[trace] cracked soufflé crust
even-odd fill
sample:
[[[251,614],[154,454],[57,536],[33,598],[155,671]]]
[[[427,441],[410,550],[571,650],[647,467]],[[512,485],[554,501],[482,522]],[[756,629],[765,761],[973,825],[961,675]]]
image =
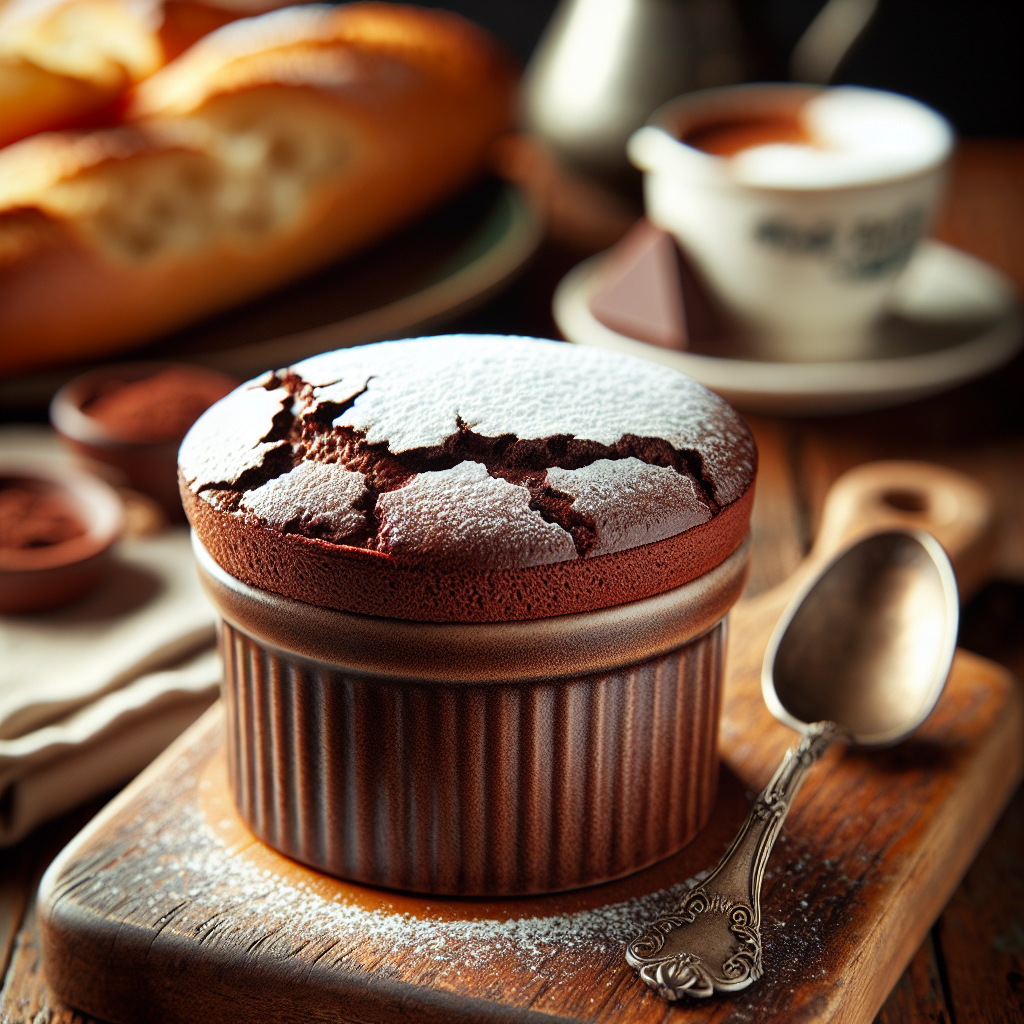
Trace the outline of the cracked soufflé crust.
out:
[[[712,569],[736,549],[747,533],[757,456],[748,428],[725,402],[682,374],[627,357],[548,341],[487,336],[447,336],[379,344],[327,353],[246,383],[209,410],[191,430],[178,455],[182,494],[189,521],[211,555],[228,573],[255,587],[325,607],[412,621],[487,622],[533,619],[610,607],[668,591]]]

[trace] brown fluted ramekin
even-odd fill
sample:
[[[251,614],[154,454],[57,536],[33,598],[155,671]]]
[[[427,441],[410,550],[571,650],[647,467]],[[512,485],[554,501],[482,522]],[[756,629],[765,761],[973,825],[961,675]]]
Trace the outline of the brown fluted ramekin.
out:
[[[378,618],[318,607],[248,586],[225,572],[193,537],[203,585],[221,613],[231,779],[239,812],[253,832],[270,846],[315,868],[363,883],[429,893],[496,896],[557,891],[603,882],[640,869],[682,848],[705,825],[714,804],[718,774],[717,734],[726,613],[739,595],[745,578],[749,539],[712,571],[661,595],[602,610],[529,621],[490,623],[427,623]]]

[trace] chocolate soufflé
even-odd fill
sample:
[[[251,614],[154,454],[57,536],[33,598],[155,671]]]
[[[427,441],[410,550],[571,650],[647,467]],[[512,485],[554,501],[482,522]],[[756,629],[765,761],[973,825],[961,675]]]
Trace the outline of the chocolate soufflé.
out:
[[[449,336],[371,345],[323,354],[244,384],[202,415],[181,445],[179,477],[201,579],[221,615],[229,769],[240,816],[259,838],[297,860],[353,881],[427,893],[492,896],[558,891],[618,878],[675,852],[697,834],[713,811],[718,779],[717,735],[726,615],[745,582],[756,450],[746,425],[724,401],[680,373],[626,357],[549,341],[489,336]]]
[[[202,543],[226,571],[254,587],[337,610],[418,621],[487,622],[533,619],[610,607],[665,592],[705,573],[736,549],[747,532],[756,459],[754,443],[743,421],[725,402],[683,374],[622,356],[533,339],[453,336],[373,345],[324,354],[244,385],[207,412],[190,431],[179,452],[179,472],[185,510]]]

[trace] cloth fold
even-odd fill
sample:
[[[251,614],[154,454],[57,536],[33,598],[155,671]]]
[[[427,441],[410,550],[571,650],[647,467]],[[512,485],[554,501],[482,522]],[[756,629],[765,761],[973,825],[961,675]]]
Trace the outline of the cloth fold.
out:
[[[68,607],[43,614],[0,617],[0,846],[11,845],[44,821],[131,778],[216,699],[221,675],[220,659],[214,647],[216,618],[198,583],[187,528],[174,528],[152,536],[128,538],[118,544],[112,569],[96,590]],[[48,430],[0,429],[0,459],[31,462],[66,459]]]

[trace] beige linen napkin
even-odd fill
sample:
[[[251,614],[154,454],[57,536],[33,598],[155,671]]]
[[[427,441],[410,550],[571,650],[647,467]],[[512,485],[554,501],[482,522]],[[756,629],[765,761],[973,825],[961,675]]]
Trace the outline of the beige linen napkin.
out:
[[[153,536],[122,540],[116,550],[115,564],[96,591],[64,609],[30,616],[0,616],[0,846],[14,843],[40,823],[135,775],[215,699],[221,674],[220,661],[213,646],[215,615],[199,587],[186,528],[175,528]],[[0,430],[0,456],[30,457],[29,461],[63,458],[47,431]]]

